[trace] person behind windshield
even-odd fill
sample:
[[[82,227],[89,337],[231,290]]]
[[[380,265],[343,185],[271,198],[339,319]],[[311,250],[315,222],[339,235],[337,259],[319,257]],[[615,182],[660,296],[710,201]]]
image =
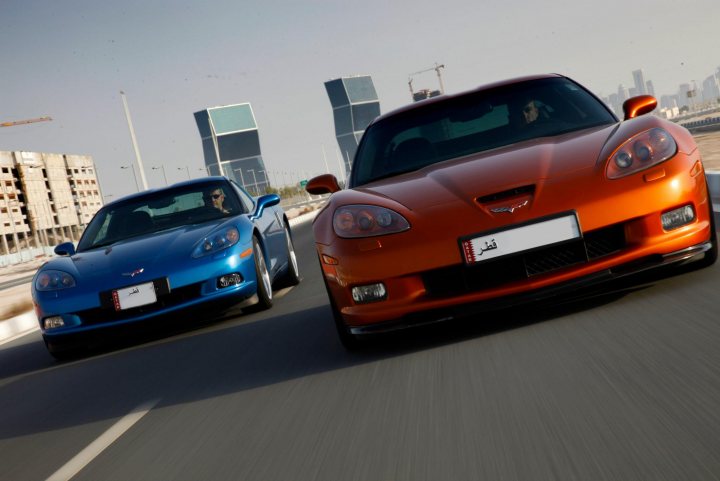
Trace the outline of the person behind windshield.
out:
[[[222,188],[218,187],[211,190],[204,195],[204,199],[206,206],[211,207],[217,209],[223,213],[229,213],[229,210],[224,206],[225,196]]]
[[[524,125],[528,125],[533,123],[537,121],[540,116],[540,112],[537,105],[536,101],[531,99],[523,103],[522,108],[522,115],[521,119]]]

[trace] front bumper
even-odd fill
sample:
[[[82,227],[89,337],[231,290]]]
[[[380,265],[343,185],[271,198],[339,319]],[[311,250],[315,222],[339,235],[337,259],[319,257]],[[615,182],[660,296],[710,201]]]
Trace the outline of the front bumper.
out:
[[[626,264],[596,272],[579,278],[531,291],[483,301],[455,305],[412,313],[395,320],[359,326],[349,326],[350,332],[355,335],[380,334],[418,326],[432,324],[451,320],[458,317],[495,311],[521,305],[550,299],[635,274],[669,265],[686,263],[704,255],[713,247],[711,242],[706,242],[663,255],[651,256]]]

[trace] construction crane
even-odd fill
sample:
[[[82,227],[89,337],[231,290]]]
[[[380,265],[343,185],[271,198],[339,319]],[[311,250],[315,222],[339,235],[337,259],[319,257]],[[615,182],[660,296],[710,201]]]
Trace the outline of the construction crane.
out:
[[[436,72],[438,79],[440,88],[438,92],[440,94],[444,94],[444,88],[441,74],[440,69],[445,68],[444,64],[440,65],[439,66],[436,62],[434,67],[426,69],[416,72],[409,74],[409,78],[408,83],[411,95],[414,101],[419,100],[418,96],[421,98],[428,98],[431,94],[430,89],[421,90],[416,93],[413,88],[412,81],[413,83],[413,76],[424,73],[434,70]]]
[[[34,123],[37,122],[50,121],[53,119],[47,115],[43,117],[36,118],[14,121],[4,122],[0,123],[0,127],[9,127],[18,125]]]

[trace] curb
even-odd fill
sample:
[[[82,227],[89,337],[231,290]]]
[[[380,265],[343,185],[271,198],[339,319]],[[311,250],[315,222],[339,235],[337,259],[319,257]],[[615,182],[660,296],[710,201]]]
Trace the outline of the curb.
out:
[[[30,331],[39,329],[37,317],[33,311],[29,311],[9,319],[0,322],[0,344],[8,342]]]
[[[289,223],[291,227],[296,225],[302,223],[309,221],[313,219],[318,215],[319,209],[306,213],[291,219],[289,219]]]

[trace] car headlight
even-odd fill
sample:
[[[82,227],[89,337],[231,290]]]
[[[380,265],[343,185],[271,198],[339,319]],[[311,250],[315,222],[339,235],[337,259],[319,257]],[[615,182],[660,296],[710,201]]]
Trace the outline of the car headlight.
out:
[[[636,173],[658,164],[674,156],[677,151],[677,144],[671,135],[665,130],[661,128],[655,128],[636,135],[625,142],[612,155],[607,165],[607,178],[615,179]]]
[[[193,250],[192,257],[196,258],[215,253],[230,247],[238,243],[240,235],[238,229],[234,227],[225,227],[205,237]]]
[[[333,222],[333,227],[335,232],[339,237],[348,238],[359,238],[383,235],[401,232],[409,229],[410,225],[404,217],[398,213],[389,209],[377,206],[367,205],[350,205],[338,208],[334,213]]]
[[[75,287],[76,283],[72,275],[62,271],[54,270],[47,270],[39,273],[35,281],[35,287],[37,291],[51,291]]]

